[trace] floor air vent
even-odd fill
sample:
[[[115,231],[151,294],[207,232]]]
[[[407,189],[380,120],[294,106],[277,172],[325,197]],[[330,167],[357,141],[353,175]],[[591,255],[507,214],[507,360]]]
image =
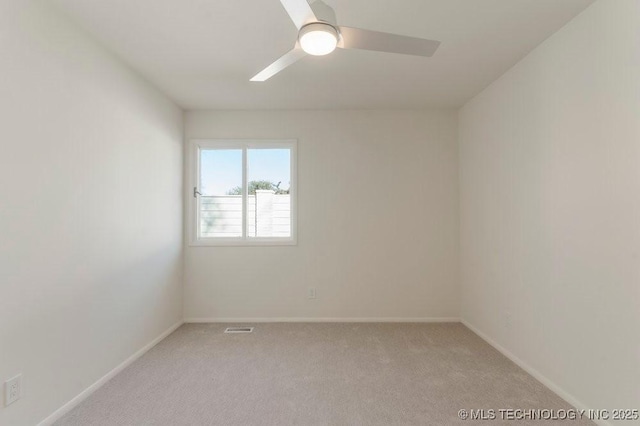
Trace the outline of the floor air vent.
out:
[[[224,333],[252,333],[254,328],[255,327],[229,327],[225,329]]]

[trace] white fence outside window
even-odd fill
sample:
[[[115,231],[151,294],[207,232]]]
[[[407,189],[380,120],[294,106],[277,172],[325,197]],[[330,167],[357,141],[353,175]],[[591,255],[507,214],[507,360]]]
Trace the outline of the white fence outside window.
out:
[[[255,195],[251,194],[247,196],[247,237],[290,237],[291,227],[291,202],[289,194],[276,194],[271,190],[257,190]],[[242,195],[224,195],[220,196],[200,196],[200,236],[204,238],[211,237],[237,237],[242,235]]]

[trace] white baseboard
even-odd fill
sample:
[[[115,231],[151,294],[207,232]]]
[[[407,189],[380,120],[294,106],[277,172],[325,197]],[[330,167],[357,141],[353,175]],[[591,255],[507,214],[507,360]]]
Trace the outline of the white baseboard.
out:
[[[184,319],[184,323],[273,323],[277,322],[292,323],[302,323],[306,322],[321,323],[363,323],[367,322],[374,323],[437,323],[460,322],[460,318],[454,317],[433,317],[415,318],[393,317],[350,317],[344,318],[322,317],[288,317],[248,318],[218,318],[213,317],[209,318],[188,318]]]
[[[460,322],[489,344],[525,371],[578,410],[589,410],[588,407],[572,395],[567,392],[540,372],[519,358],[496,342],[494,340],[464,319]],[[596,425],[603,426],[612,426],[611,422],[604,420],[593,420]]]
[[[183,324],[181,320],[166,330],[153,340],[135,353],[87,388],[38,424],[38,426],[49,426],[62,417],[116,375],[143,355]]]

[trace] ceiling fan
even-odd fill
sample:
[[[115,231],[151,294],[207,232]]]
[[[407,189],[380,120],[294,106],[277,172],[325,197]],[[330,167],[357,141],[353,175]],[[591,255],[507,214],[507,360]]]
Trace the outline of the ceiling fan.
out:
[[[308,54],[318,56],[326,55],[334,51],[336,47],[346,49],[360,49],[429,57],[433,55],[441,43],[437,41],[410,37],[344,26],[338,26],[334,10],[321,0],[317,0],[310,4],[305,0],[280,0],[299,32],[294,48],[285,54],[253,77],[250,81],[263,82],[299,60]]]

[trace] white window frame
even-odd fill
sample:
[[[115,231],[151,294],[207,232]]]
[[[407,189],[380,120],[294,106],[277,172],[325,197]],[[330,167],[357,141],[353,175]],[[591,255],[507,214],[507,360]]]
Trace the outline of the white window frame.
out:
[[[297,140],[293,139],[283,140],[237,139],[194,139],[189,141],[187,192],[188,208],[187,232],[190,246],[266,246],[297,245]],[[246,236],[247,228],[247,202],[248,198],[247,171],[247,149],[276,149],[285,148],[290,149],[290,167],[291,179],[289,192],[291,205],[291,237],[250,237]],[[208,237],[200,238],[198,234],[199,220],[199,201],[200,197],[195,191],[200,191],[199,183],[200,169],[200,151],[208,149],[242,149],[243,223],[242,237]]]

